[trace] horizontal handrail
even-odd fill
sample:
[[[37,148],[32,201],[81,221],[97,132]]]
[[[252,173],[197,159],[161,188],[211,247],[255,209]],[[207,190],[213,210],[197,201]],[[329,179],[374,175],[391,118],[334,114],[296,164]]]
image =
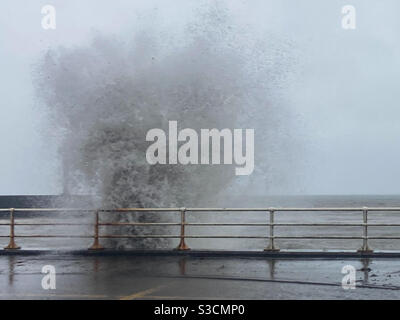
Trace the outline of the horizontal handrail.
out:
[[[103,239],[134,239],[153,238],[180,239],[178,250],[185,250],[189,249],[185,242],[186,239],[197,239],[201,238],[208,239],[269,239],[269,246],[264,250],[273,251],[279,250],[275,244],[275,240],[280,239],[292,240],[315,239],[337,240],[350,239],[362,240],[363,244],[359,251],[364,252],[372,251],[368,246],[368,240],[400,240],[400,236],[368,236],[368,227],[400,227],[400,223],[368,223],[368,212],[400,212],[400,207],[317,207],[305,208],[291,207],[287,208],[279,207],[267,207],[265,208],[127,208],[105,209],[71,208],[1,208],[0,212],[10,212],[10,221],[6,223],[0,223],[0,226],[10,226],[10,232],[8,236],[0,236],[0,238],[9,238],[10,242],[5,249],[18,249],[14,238],[93,238],[94,242],[90,249],[103,249],[98,240]],[[274,217],[277,212],[347,212],[362,213],[363,221],[359,223],[351,222],[334,222],[312,223],[308,222],[300,223],[282,222],[276,223]],[[269,216],[269,220],[263,223],[237,222],[186,222],[186,214],[191,213],[197,215],[203,212],[223,213],[236,212],[266,212]],[[15,221],[19,212],[61,212],[94,213],[94,223],[54,222],[35,222]],[[132,213],[134,212],[167,212],[180,213],[180,221],[174,222],[118,222],[100,221],[100,214],[123,213]],[[344,235],[274,235],[275,229],[280,227],[362,227],[363,231],[361,235],[348,236]],[[254,235],[221,235],[207,234],[203,235],[185,234],[186,227],[269,227],[269,234],[264,236]],[[41,234],[15,234],[15,228],[19,226],[82,226],[82,225],[95,227],[92,235],[63,234],[59,235]],[[101,227],[125,227],[123,226],[142,227],[158,226],[163,227],[180,227],[179,235],[169,234],[102,234]]]
[[[186,212],[192,211],[193,212],[202,212],[200,211],[209,212],[244,211],[248,212],[265,211],[276,211],[274,212],[283,211],[291,212],[302,211],[304,212],[309,211],[329,211],[336,212],[342,211],[355,212],[364,210],[366,208],[370,211],[380,211],[384,212],[391,211],[400,211],[400,207],[290,207],[285,208],[279,207],[265,207],[263,208],[184,208]],[[69,211],[80,212],[92,212],[96,210],[100,212],[133,212],[150,211],[173,212],[179,211],[183,208],[127,208],[105,209],[72,208],[13,208],[15,212],[52,212],[50,211],[59,212]],[[0,212],[9,212],[11,208],[1,208]]]

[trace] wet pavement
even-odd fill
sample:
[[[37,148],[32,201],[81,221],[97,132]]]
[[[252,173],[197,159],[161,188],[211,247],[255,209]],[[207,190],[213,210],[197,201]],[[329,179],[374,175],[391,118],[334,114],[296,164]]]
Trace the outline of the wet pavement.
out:
[[[389,259],[383,258],[361,259],[354,258],[344,259],[300,259],[256,257],[208,257],[174,256],[98,255],[79,255],[62,252],[50,252],[37,255],[0,255],[0,299],[7,299],[400,299],[400,259],[395,258]],[[344,265],[352,265],[356,270],[356,289],[344,290],[341,285],[343,276],[341,272]],[[46,265],[53,265],[56,271],[56,289],[43,289],[41,284],[44,276],[41,268]]]

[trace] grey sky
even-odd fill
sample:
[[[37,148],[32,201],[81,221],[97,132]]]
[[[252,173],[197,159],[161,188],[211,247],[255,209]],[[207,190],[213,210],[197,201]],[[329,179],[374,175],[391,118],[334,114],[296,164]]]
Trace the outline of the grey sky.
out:
[[[283,91],[285,100],[299,120],[299,136],[307,152],[301,155],[304,164],[303,171],[293,177],[293,187],[277,188],[276,193],[329,194],[392,194],[400,192],[400,143],[399,106],[400,48],[399,44],[400,22],[397,15],[400,11],[400,3],[394,0],[322,1],[318,0],[290,1],[237,1],[226,1],[238,24],[248,25],[261,35],[265,33],[291,40],[298,56],[294,78]],[[129,36],[130,32],[152,13],[165,24],[175,28],[181,27],[193,16],[193,8],[212,1],[93,1],[65,0],[42,1],[2,0],[0,6],[0,85],[1,106],[0,146],[2,153],[0,160],[0,194],[39,194],[60,192],[60,167],[56,155],[56,142],[41,132],[44,119],[36,105],[31,76],[31,67],[48,48],[61,45],[68,47],[85,43],[96,32]],[[47,4],[54,5],[57,11],[57,29],[46,31],[41,28],[41,7]],[[357,30],[343,30],[341,26],[341,7],[347,4],[354,5],[357,11]]]

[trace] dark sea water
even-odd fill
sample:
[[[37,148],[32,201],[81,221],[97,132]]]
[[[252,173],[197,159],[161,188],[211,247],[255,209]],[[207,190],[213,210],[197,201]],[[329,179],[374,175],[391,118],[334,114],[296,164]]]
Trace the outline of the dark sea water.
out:
[[[309,196],[257,196],[251,197],[245,196],[233,197],[225,207],[267,208],[269,207],[288,208],[328,208],[347,207],[351,208],[370,207],[400,207],[400,195],[311,195]],[[275,212],[275,223],[363,223],[363,212],[341,212],[335,211],[309,212]],[[283,250],[358,250],[362,244],[362,239],[347,239],[343,240],[321,239],[276,239],[276,245]],[[344,227],[340,226],[318,227],[283,226],[275,228],[275,236],[302,236],[306,235],[317,236],[362,236],[363,230],[361,226],[354,226]],[[196,241],[196,248],[208,246],[215,246],[219,249],[260,250],[266,247],[267,239],[219,239],[215,241],[201,240]],[[268,223],[270,214],[261,212],[250,213],[240,212],[223,214],[205,214],[199,219],[203,222],[208,220],[213,221],[233,222]],[[260,235],[269,236],[268,227],[223,227],[214,227],[206,231],[197,229],[196,233],[207,234],[214,232],[221,234]],[[368,223],[395,223],[400,224],[400,212],[381,212],[368,212]],[[400,240],[369,240],[369,246],[376,250],[400,250]],[[368,236],[400,236],[400,227],[369,227]]]
[[[400,207],[400,195],[323,195],[291,196],[286,196],[256,196],[252,197],[244,196],[233,197],[231,200],[231,206],[240,207],[244,205],[251,207],[361,207],[365,206],[374,207]]]

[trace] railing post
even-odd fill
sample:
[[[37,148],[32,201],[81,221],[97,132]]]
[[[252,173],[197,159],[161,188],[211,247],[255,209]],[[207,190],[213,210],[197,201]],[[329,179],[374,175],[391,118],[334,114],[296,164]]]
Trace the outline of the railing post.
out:
[[[15,226],[14,219],[14,213],[15,209],[11,207],[10,212],[10,240],[8,246],[7,245],[4,249],[8,250],[11,249],[20,249],[20,248],[15,242],[14,237],[15,239],[14,226]]]
[[[94,241],[92,245],[89,249],[90,250],[98,250],[105,249],[99,243],[99,212],[97,209],[95,212],[94,235]]]
[[[368,247],[368,209],[369,208],[365,207],[363,209],[363,243],[362,247],[357,251],[363,253],[368,253],[374,251]]]
[[[175,249],[180,250],[190,250],[190,248],[186,245],[185,240],[185,226],[186,222],[185,218],[186,208],[182,208],[180,209],[181,215],[181,224],[180,238],[180,242],[177,248]]]
[[[265,251],[279,251],[280,249],[275,246],[274,239],[274,215],[275,211],[271,209],[269,212],[269,225],[270,229],[269,240],[269,245],[268,247],[263,250]]]

